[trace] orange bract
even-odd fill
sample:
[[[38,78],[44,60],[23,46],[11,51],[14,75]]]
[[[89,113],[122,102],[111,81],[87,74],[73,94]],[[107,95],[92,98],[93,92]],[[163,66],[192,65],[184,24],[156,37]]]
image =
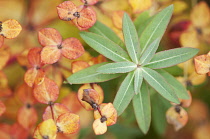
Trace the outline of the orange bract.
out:
[[[46,46],[42,49],[41,54],[41,61],[46,64],[52,64],[56,62],[60,59],[61,55],[69,59],[75,59],[81,56],[84,52],[85,51],[82,45],[78,39],[74,38],[69,38],[65,39],[62,43],[62,38],[59,32],[56,30],[52,28],[44,28],[46,29],[42,29],[39,33],[39,41],[41,45]],[[54,34],[54,35],[51,34],[55,33]]]
[[[77,132],[77,131],[79,128],[79,116],[75,114],[71,113],[65,113],[61,115],[60,115],[57,120],[56,122],[58,127],[58,131],[63,133],[66,134],[72,134],[76,132]]]
[[[117,112],[112,103],[107,103],[109,104],[105,103],[103,103],[99,105],[99,108],[103,117],[104,115],[107,119],[106,124],[108,126],[110,126],[116,123],[117,119]],[[94,118],[96,119],[101,118],[101,116],[98,110],[95,110],[94,113]]]
[[[27,58],[28,56],[28,61],[30,65],[37,68],[37,67],[40,68],[43,64],[41,62],[41,58],[40,54],[41,56],[41,51],[42,49],[38,47],[34,48],[33,48],[29,50],[28,54]]]
[[[31,66],[32,66],[32,68],[28,69],[24,76],[24,80],[27,84],[27,85],[31,87],[35,84],[39,85],[40,84],[43,82],[45,75],[45,74],[44,70],[40,69],[43,65],[41,62],[41,58],[40,54],[41,52],[41,48],[37,48],[39,47],[30,49],[29,53],[28,54],[28,61]]]
[[[2,35],[6,38],[11,39],[17,37],[22,29],[21,25],[18,23],[19,22],[13,19],[11,19],[4,21],[2,24],[2,28],[0,32],[0,35]]]
[[[75,16],[73,14],[77,12],[77,8],[75,4],[73,2],[69,1],[64,1],[64,2],[58,5],[57,8],[58,15],[60,19],[65,21],[69,21],[75,18]]]
[[[73,21],[74,24],[81,30],[86,30],[94,25],[96,21],[96,14],[94,10],[90,7],[85,7],[80,11],[80,15],[79,18],[75,18]]]
[[[28,129],[29,129],[35,125],[38,119],[38,116],[36,111],[35,108],[34,108],[29,105],[25,105],[21,107],[18,112],[17,116],[17,120],[18,122],[23,128]]]
[[[89,65],[87,62],[83,61],[75,61],[71,63],[71,69],[72,73],[74,73],[86,68],[90,66]]]
[[[61,49],[57,49],[59,48],[56,46],[46,46],[42,49],[41,56],[42,62],[46,64],[52,64],[56,62],[60,59],[61,55]]]
[[[65,113],[66,113],[70,112],[66,106],[62,104],[56,103],[51,106],[48,106],[45,110],[45,111],[42,117],[43,117],[43,120],[52,119],[54,119],[56,121],[59,116]],[[52,112],[53,110],[53,116],[55,117],[52,117]],[[51,109],[52,106],[52,110]]]
[[[210,69],[209,70],[210,66],[210,53],[209,53],[205,55],[201,55],[194,58],[195,68],[196,72],[199,74],[204,74],[209,73]]]
[[[81,56],[84,52],[85,51],[82,45],[78,39],[74,38],[69,38],[65,39],[62,43],[62,55],[65,57],[69,59],[76,59]]]
[[[61,20],[68,21],[72,20],[75,25],[81,30],[85,30],[89,28],[95,24],[96,20],[96,14],[94,10],[90,7],[82,5],[78,7],[76,7],[76,6],[73,2],[69,1],[66,1],[57,6],[58,15]],[[91,4],[93,4],[97,1],[90,1]]]
[[[167,123],[168,121],[168,123],[173,125],[176,131],[177,131],[183,127],[184,126],[185,126],[188,120],[188,116],[187,113],[182,107],[178,106],[174,106],[170,108],[169,108],[166,113]]]
[[[38,33],[38,37],[39,43],[43,46],[56,45],[54,46],[60,45],[62,41],[62,37],[58,31],[56,29],[52,28],[43,28],[45,29],[41,29]]]
[[[86,84],[82,86],[81,86],[78,91],[78,97],[79,101],[86,110],[93,110],[92,106],[86,102],[84,101],[82,101],[84,94],[84,89],[90,89],[89,96],[96,104],[101,104],[103,102],[104,96],[102,88],[99,85],[95,84]]]
[[[57,128],[55,122],[51,119],[47,119],[49,120],[46,120],[39,124],[35,130],[33,137],[36,139],[56,139]]]
[[[52,102],[56,101],[57,97],[58,99],[59,89],[56,83],[53,81],[47,78],[45,78],[43,82],[41,82],[43,83],[39,85],[35,85],[33,91],[34,97],[37,98],[35,99],[41,103],[48,104],[50,104]]]

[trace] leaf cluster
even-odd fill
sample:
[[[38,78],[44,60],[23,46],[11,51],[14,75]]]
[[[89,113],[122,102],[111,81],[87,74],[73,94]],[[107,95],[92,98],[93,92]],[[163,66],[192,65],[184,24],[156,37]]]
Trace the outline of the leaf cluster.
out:
[[[125,13],[123,17],[123,28],[124,42],[109,28],[98,21],[90,30],[92,32],[81,32],[80,35],[87,44],[101,54],[115,62],[112,63],[103,63],[92,66],[75,73],[66,79],[71,84],[79,84],[97,82],[103,82],[117,77],[123,74],[127,74],[120,86],[113,103],[117,111],[120,116],[132,100],[137,121],[140,128],[144,133],[147,133],[151,120],[151,106],[150,102],[149,85],[153,88],[166,99],[179,105],[179,98],[188,99],[188,94],[186,90],[178,80],[163,69],[164,68],[169,67],[187,61],[198,53],[198,50],[194,48],[178,48],[156,53],[161,39],[170,20],[173,10],[173,5],[170,5],[158,13],[151,17],[150,18],[148,12],[142,13],[133,23],[128,14]]]

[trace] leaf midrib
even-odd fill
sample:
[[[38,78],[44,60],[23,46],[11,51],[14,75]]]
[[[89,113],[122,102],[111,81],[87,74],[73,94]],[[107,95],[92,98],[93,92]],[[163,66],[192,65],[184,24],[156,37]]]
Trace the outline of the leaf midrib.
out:
[[[163,59],[157,60],[149,63],[146,65],[150,65],[154,63],[158,63],[164,61],[178,57],[180,57],[184,55],[187,55],[193,52],[187,52],[179,55],[178,55],[170,57]]]
[[[115,55],[116,55],[120,58],[126,61],[131,62],[129,60],[121,56],[114,52],[109,49],[108,49],[105,47],[103,47],[105,46],[101,44],[96,41],[90,37],[88,37],[90,39],[94,42],[106,49],[107,50]],[[121,48],[120,45],[119,48]],[[86,37],[88,36],[84,36]],[[123,49],[122,51],[124,51]],[[105,37],[104,36],[104,38],[105,38]],[[109,41],[110,41],[110,40],[109,39]],[[118,45],[117,44],[117,46],[118,46]]]
[[[151,39],[153,35],[159,26],[160,24],[168,13],[169,13],[169,9],[163,17],[158,24],[155,29],[150,36],[148,40],[144,46],[144,48],[142,50],[141,54],[144,52],[147,47],[146,47]],[[151,20],[151,22],[152,22],[152,21]]]

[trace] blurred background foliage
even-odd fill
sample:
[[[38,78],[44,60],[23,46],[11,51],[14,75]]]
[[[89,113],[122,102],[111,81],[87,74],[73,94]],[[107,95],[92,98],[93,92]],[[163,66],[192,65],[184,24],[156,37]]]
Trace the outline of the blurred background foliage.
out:
[[[129,138],[150,139],[158,138],[175,139],[210,139],[210,125],[209,121],[210,117],[209,113],[210,105],[210,81],[208,75],[199,75],[195,72],[193,60],[180,65],[169,68],[166,70],[178,78],[187,88],[191,92],[193,99],[191,106],[186,109],[189,116],[189,120],[186,126],[180,130],[176,132],[171,125],[167,124],[165,116],[167,110],[171,105],[169,102],[161,97],[151,89],[150,93],[152,106],[152,124],[147,135],[143,135],[139,130],[131,104],[122,115],[118,119],[118,123],[108,128],[108,132],[105,135],[95,136],[92,129],[93,118],[91,113],[84,110],[80,105],[76,105],[78,100],[74,97],[71,101],[76,103],[69,104],[70,109],[77,109],[73,111],[80,115],[81,121],[81,128],[79,132],[69,137],[59,136],[56,138],[61,139],[71,138],[88,139],[98,138],[96,139],[118,139],[116,138],[125,139]],[[28,65],[26,56],[29,49],[35,47],[41,47],[38,41],[37,34],[38,30],[48,27],[56,28],[61,34],[63,38],[74,37],[79,39],[83,44],[87,52],[79,59],[87,62],[93,57],[100,55],[88,46],[84,42],[79,35],[79,30],[70,22],[66,22],[59,19],[56,10],[56,6],[60,4],[63,0],[0,0],[0,17],[1,21],[9,19],[16,19],[21,25],[23,29],[19,36],[12,40],[5,40],[4,49],[0,49],[0,63],[4,60],[1,56],[1,50],[9,54],[9,59],[4,67],[0,71],[6,75],[6,79],[1,75],[0,82],[0,98],[5,104],[7,108],[6,112],[0,117],[0,125],[6,123],[11,125],[15,123],[18,111],[22,104],[16,93],[19,86],[24,82],[23,77]],[[133,8],[128,0],[98,0],[100,1],[91,7],[96,11],[97,19],[111,28],[123,39],[121,29],[121,12],[126,11],[134,20],[142,11],[149,10],[151,16],[152,15],[170,4],[174,4],[174,12],[168,28],[161,42],[160,50],[182,47],[187,43],[194,45],[193,47],[200,49],[199,55],[208,53],[210,49],[210,24],[197,28],[193,28],[193,19],[198,21],[191,16],[193,11],[202,13],[202,9],[195,7],[200,1],[205,1],[208,5],[208,12],[210,12],[210,0],[140,0],[138,1],[142,2],[140,6],[134,2]],[[120,83],[124,77],[122,77],[99,84],[104,89],[104,102],[112,102],[116,93]],[[70,94],[77,92],[81,85],[70,85],[64,84],[60,86],[60,93],[58,103]],[[71,60],[62,59],[59,63],[59,68],[63,76],[61,82],[71,74]],[[37,110],[40,123],[41,117],[46,105],[37,104],[34,106]],[[191,28],[195,29],[195,35],[191,32],[192,37],[188,34],[182,35],[185,33],[192,30]],[[198,19],[200,20],[210,18],[208,14]],[[78,0],[71,0],[78,5],[82,3]],[[52,77],[53,80],[58,81],[56,77]],[[51,74],[57,74],[53,70]],[[30,131],[29,136],[34,132]],[[5,80],[9,83],[4,84]],[[195,37],[197,40],[195,43]]]

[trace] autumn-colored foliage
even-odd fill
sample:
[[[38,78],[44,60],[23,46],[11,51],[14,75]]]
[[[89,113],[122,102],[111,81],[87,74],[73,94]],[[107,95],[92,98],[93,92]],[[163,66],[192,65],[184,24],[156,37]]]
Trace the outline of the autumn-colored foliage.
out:
[[[145,139],[154,138],[163,138],[172,139],[176,138],[203,139],[209,139],[210,135],[209,92],[210,58],[210,0],[84,0],[1,0],[0,5],[0,139],[47,139],[108,138],[141,138],[143,135]]]

